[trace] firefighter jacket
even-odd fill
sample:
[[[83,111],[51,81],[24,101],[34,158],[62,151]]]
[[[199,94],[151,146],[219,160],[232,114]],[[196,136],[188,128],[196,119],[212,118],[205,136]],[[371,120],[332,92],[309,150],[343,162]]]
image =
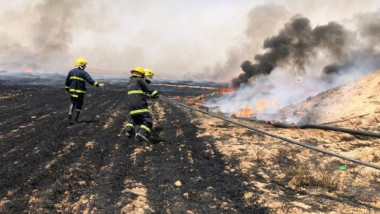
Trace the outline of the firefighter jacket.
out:
[[[127,86],[127,92],[128,94],[127,99],[129,111],[130,115],[145,113],[149,112],[147,100],[147,96],[149,96],[153,97],[157,96],[158,92],[142,78],[140,77],[132,76]]]
[[[78,97],[81,93],[83,96],[86,92],[86,82],[97,87],[99,86],[99,83],[93,80],[89,74],[80,67],[75,68],[68,72],[68,74],[66,78],[65,88],[69,91],[72,97]]]

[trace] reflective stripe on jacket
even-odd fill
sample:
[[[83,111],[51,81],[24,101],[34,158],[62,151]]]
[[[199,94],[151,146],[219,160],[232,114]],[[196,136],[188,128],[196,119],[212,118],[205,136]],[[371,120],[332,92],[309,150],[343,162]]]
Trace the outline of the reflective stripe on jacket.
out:
[[[97,86],[99,82],[94,81],[89,74],[80,67],[78,67],[69,71],[69,72],[66,78],[65,87],[67,89],[69,89],[71,96],[76,97],[78,97],[78,94],[85,94],[86,92],[86,82],[87,82],[92,85]]]
[[[154,96],[158,94],[157,90],[155,90],[152,86],[145,82],[144,78],[132,76],[129,81],[127,87],[127,97],[128,107],[130,115],[145,113],[149,112],[148,107],[147,98],[147,94],[151,96]]]

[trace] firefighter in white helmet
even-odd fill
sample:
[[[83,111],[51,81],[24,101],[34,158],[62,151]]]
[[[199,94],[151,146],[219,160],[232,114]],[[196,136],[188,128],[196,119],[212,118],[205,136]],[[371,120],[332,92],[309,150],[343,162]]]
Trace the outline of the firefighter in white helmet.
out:
[[[147,98],[147,94],[153,98],[158,98],[158,92],[150,85],[145,81],[145,73],[144,69],[140,67],[137,67],[130,71],[132,75],[127,85],[127,97],[129,112],[129,117],[128,121],[126,125],[126,136],[131,138],[131,137],[135,136],[135,141],[138,142],[143,141],[150,142],[149,138],[151,133],[153,123],[153,119],[149,112]]]
[[[85,70],[87,63],[86,59],[80,58],[76,60],[74,69],[70,70],[66,78],[65,87],[66,92],[70,94],[71,101],[69,111],[68,118],[72,120],[73,113],[75,110],[75,121],[78,122],[79,116],[82,109],[83,104],[86,91],[86,82],[92,85],[97,87],[105,85],[93,80],[92,78]]]

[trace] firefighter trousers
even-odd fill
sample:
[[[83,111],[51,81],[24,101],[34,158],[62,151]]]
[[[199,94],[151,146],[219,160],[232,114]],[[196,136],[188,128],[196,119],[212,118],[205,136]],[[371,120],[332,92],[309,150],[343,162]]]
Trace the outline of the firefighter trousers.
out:
[[[82,110],[83,102],[84,104],[84,99],[85,95],[83,94],[79,94],[77,95],[73,94],[76,96],[71,95],[71,103],[72,103],[75,110],[80,111]]]
[[[150,113],[147,112],[147,113],[136,114],[130,115],[126,125],[126,132],[127,132],[132,136],[138,133],[148,138],[150,136],[152,128],[153,123],[153,119],[150,114]]]

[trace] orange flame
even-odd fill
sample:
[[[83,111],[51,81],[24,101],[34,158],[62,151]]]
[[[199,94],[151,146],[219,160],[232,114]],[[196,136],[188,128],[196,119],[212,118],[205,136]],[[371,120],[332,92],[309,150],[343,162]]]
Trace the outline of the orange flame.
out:
[[[193,105],[195,102],[196,101],[192,98],[190,98],[186,100],[186,104],[189,105]]]
[[[254,114],[255,110],[252,108],[250,108],[247,106],[243,108],[241,112],[237,112],[235,113],[236,117],[250,117]]]
[[[25,72],[30,73],[34,71],[34,68],[30,66],[28,66],[27,68],[26,66]]]
[[[275,99],[259,99],[256,104],[255,107],[251,108],[247,106],[241,109],[241,111],[233,113],[238,117],[252,117],[257,115],[266,110],[270,108],[275,108],[280,109],[281,107],[280,103]]]
[[[222,88],[218,89],[218,92],[221,93],[226,93],[234,91],[234,88],[230,87],[232,88]]]
[[[188,105],[194,105],[200,107],[198,106],[203,106],[205,102],[205,94],[203,93],[197,98],[191,98],[187,99],[185,103]]]

